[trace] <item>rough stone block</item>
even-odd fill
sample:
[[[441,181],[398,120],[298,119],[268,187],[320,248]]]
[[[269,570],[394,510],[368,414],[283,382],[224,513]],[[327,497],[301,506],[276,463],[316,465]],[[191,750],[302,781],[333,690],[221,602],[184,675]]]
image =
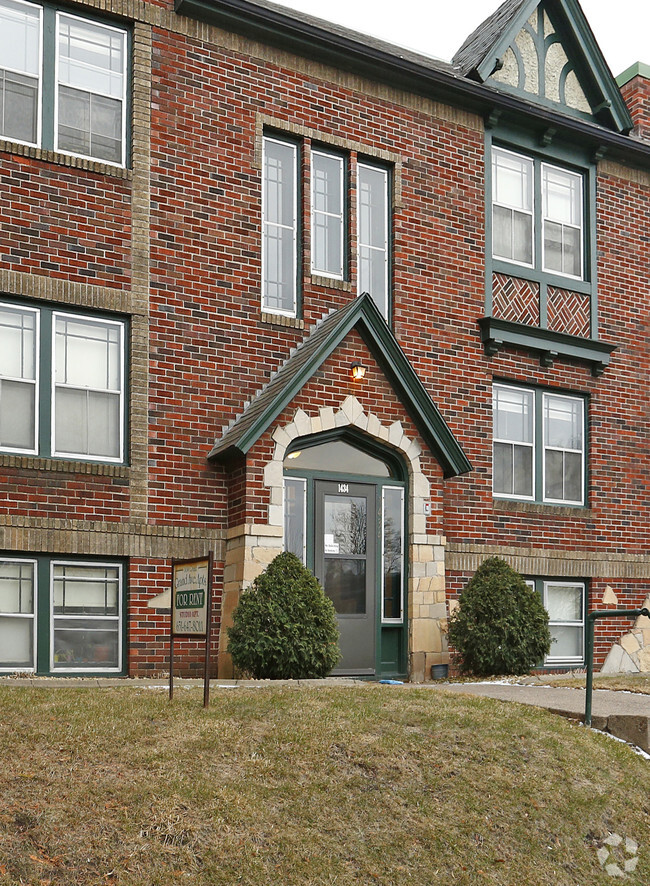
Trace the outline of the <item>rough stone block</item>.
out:
[[[424,652],[412,652],[410,658],[410,681],[416,683],[421,683],[425,681],[425,666],[426,660]]]
[[[616,606],[618,603],[618,599],[613,590],[608,584],[604,590],[602,597],[602,604],[606,606]]]

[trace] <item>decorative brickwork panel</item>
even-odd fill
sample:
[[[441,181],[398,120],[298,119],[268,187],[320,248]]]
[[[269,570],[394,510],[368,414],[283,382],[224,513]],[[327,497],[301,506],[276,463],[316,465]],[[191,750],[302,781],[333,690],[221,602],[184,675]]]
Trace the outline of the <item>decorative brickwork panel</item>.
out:
[[[539,326],[540,319],[539,308],[539,285],[533,282],[502,274],[497,273],[493,275],[493,292],[492,296],[493,316],[500,319],[532,326]]]
[[[590,338],[590,296],[550,286],[547,293],[547,325],[550,330],[569,334],[585,338]]]

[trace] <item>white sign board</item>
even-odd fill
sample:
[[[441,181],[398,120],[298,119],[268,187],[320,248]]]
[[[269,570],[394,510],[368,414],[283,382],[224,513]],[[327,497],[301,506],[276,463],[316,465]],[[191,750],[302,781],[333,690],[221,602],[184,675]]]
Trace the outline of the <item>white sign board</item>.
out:
[[[172,578],[172,630],[175,635],[189,635],[206,636],[208,632],[208,619],[210,595],[209,580],[209,558],[199,560],[182,562],[174,562]]]

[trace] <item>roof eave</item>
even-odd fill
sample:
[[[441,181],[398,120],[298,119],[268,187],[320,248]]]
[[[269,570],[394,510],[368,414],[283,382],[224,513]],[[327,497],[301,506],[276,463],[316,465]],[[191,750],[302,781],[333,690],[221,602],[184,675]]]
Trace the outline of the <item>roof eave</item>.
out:
[[[242,0],[175,0],[176,12],[312,58],[318,58],[332,64],[449,104],[456,104],[466,110],[486,117],[496,109],[539,128],[554,127],[558,134],[580,139],[593,147],[594,151],[605,147],[611,157],[645,169],[650,168],[650,143],[637,140],[588,122],[561,114],[432,65],[399,54],[399,47],[381,48],[375,45],[366,45],[351,37],[278,11]]]

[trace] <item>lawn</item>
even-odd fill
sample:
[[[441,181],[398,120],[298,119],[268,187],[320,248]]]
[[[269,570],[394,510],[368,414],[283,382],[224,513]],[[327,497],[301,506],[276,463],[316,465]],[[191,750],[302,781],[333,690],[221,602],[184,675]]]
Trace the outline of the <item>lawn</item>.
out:
[[[638,842],[638,867],[625,881],[640,886],[650,883],[650,801],[646,787],[650,764],[623,744],[535,708],[431,691],[372,684],[337,688],[213,688],[209,710],[201,709],[202,689],[177,690],[171,705],[163,691],[122,687],[112,689],[0,687],[0,884],[166,886],[174,883],[262,886],[350,886],[354,884],[474,886],[481,883],[526,886],[571,886],[613,883],[598,861],[597,850],[612,831]]]
[[[650,694],[650,673],[639,673],[635,674],[594,675],[594,689],[602,689],[619,690],[646,694]],[[585,688],[586,676],[576,676],[555,678],[551,676],[543,680],[544,684],[572,688]]]

